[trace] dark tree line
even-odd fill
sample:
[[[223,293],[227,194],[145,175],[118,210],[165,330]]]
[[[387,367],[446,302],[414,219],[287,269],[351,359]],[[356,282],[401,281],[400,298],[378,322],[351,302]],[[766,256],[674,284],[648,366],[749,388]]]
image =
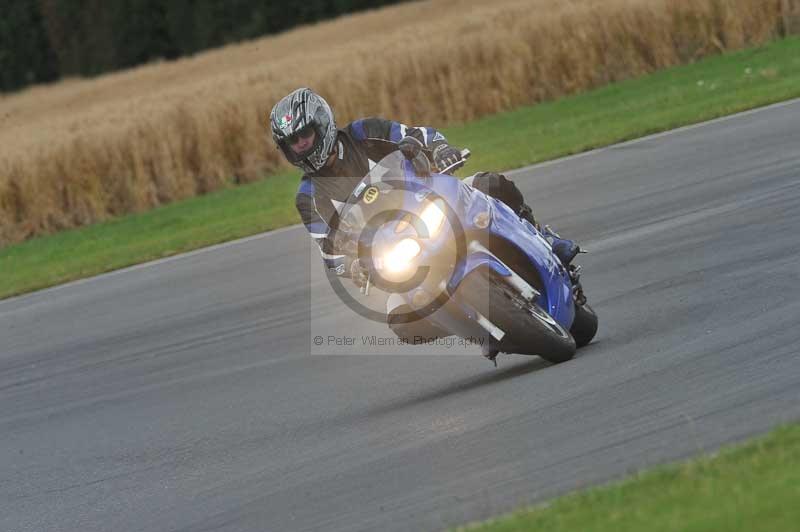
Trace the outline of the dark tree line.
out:
[[[0,91],[14,90],[29,84],[54,80],[71,75],[88,76],[137,65],[157,58],[172,59],[206,49],[263,35],[281,32],[303,23],[312,22],[359,10],[398,2],[403,0],[23,0],[0,0]]]

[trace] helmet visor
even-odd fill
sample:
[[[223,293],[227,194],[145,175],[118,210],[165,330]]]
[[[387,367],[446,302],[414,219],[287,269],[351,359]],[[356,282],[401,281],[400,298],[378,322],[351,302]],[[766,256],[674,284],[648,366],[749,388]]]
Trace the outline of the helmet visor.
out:
[[[289,162],[295,163],[307,158],[315,152],[323,142],[323,137],[316,124],[313,122],[304,126],[291,134],[280,139],[278,143]]]
[[[301,140],[305,140],[311,138],[315,133],[315,128],[313,122],[301,128],[297,131],[286,137],[286,141],[289,146],[292,147],[300,143]]]

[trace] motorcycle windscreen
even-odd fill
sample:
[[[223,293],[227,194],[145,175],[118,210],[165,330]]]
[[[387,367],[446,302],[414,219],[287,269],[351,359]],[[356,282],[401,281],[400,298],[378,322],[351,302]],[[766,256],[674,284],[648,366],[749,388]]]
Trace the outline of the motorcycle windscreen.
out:
[[[371,234],[381,226],[403,218],[403,208],[407,176],[411,167],[403,155],[398,151],[394,151],[385,157],[373,167],[356,187],[341,211],[338,222],[333,229],[335,247],[346,254],[352,255],[359,240]]]

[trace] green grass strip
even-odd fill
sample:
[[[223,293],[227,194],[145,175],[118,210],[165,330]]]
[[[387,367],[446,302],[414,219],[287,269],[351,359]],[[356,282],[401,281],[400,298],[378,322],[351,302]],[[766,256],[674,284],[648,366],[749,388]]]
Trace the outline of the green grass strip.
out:
[[[558,498],[545,506],[527,508],[482,524],[475,524],[457,529],[476,532],[557,531],[610,532],[706,531],[745,532],[760,530],[775,532],[799,530],[800,521],[800,424],[778,428],[767,436],[737,447],[723,449],[717,456],[699,458],[677,465],[663,466],[615,484],[595,488]]]
[[[444,130],[452,144],[469,147],[473,153],[469,170],[503,170],[550,159],[800,96],[800,38],[780,40],[759,48],[713,57],[691,65],[681,66],[572,97],[496,115]],[[179,202],[146,212],[9,246],[0,250],[0,298],[6,297],[298,222],[293,200],[298,173],[272,176],[262,181]]]

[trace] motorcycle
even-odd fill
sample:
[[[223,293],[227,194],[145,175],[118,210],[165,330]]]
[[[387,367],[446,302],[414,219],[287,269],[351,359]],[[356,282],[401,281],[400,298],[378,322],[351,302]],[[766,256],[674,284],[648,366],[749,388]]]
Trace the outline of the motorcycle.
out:
[[[339,213],[339,219],[333,230],[335,246],[362,267],[368,276],[361,292],[368,294],[371,286],[389,293],[386,309],[389,323],[411,324],[422,319],[442,336],[456,335],[466,339],[480,338],[484,356],[494,362],[498,352],[537,355],[554,364],[572,359],[577,348],[587,345],[595,335],[598,324],[597,315],[587,303],[580,282],[580,266],[564,265],[552,251],[552,240],[560,237],[548,227],[539,228],[522,219],[501,201],[485,194],[450,174],[470,156],[468,149],[462,152],[462,161],[439,171],[431,167],[430,159],[421,147],[402,143],[373,167],[356,187]]]

